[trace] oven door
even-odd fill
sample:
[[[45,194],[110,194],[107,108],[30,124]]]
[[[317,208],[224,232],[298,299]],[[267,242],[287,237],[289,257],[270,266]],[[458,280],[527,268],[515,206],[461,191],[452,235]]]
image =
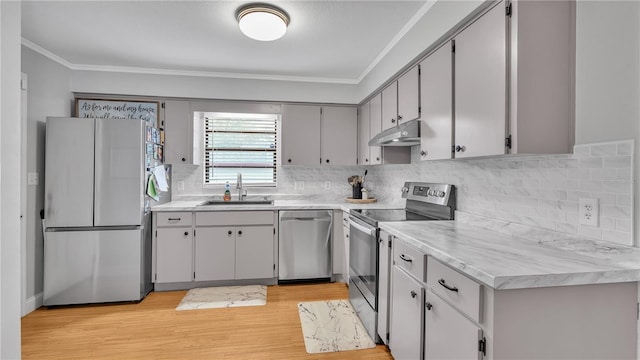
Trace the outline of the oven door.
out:
[[[354,217],[349,217],[350,231],[349,257],[350,273],[350,279],[358,288],[373,310],[377,310],[377,292],[378,260],[378,246],[377,242],[378,234],[378,229]]]

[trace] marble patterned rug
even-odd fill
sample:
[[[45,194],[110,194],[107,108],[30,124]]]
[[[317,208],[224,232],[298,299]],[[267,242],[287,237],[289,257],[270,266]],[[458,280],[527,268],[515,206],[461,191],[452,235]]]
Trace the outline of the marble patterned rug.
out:
[[[266,304],[267,287],[262,285],[250,285],[246,286],[236,286],[197,288],[189,290],[175,310],[184,310],[204,309],[217,308],[252,306],[258,306]]]
[[[304,340],[307,353],[319,353],[345,351],[372,348],[376,345],[369,336],[360,320],[348,300],[332,300],[330,301],[304,302],[298,303],[298,307]]]

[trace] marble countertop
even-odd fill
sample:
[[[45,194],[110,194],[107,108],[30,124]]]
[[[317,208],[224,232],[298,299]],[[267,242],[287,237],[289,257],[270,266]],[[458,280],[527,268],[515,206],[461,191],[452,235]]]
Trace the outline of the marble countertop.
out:
[[[382,203],[358,204],[335,201],[307,200],[274,200],[272,205],[259,204],[259,205],[250,204],[227,205],[229,204],[219,205],[210,205],[200,206],[206,199],[198,200],[181,200],[173,201],[163,204],[152,206],[151,210],[155,212],[182,211],[226,211],[231,210],[235,211],[242,210],[248,211],[263,210],[295,210],[318,209],[328,209],[348,211],[353,208],[404,208],[404,204],[400,205],[395,205],[387,203]]]
[[[394,222],[380,223],[380,228],[404,241],[410,245],[488,286],[497,290],[623,282],[640,281],[640,249],[601,241],[589,240],[549,231],[544,234],[521,234],[515,235],[502,233],[459,221],[433,221],[431,222]]]

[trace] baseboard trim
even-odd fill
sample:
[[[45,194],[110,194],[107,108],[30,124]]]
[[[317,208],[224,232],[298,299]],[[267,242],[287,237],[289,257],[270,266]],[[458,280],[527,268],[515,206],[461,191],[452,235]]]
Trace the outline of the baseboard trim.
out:
[[[41,292],[37,294],[27,299],[26,299],[22,307],[22,316],[25,316],[30,313],[42,306],[43,302],[43,292]]]

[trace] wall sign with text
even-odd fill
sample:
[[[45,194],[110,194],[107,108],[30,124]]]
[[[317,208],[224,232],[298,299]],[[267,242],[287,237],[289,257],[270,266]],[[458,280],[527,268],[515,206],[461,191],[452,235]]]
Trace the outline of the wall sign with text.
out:
[[[156,127],[158,123],[159,102],[142,102],[118,100],[76,99],[76,116],[83,118],[106,118],[129,119],[141,119],[147,121],[152,127]]]

